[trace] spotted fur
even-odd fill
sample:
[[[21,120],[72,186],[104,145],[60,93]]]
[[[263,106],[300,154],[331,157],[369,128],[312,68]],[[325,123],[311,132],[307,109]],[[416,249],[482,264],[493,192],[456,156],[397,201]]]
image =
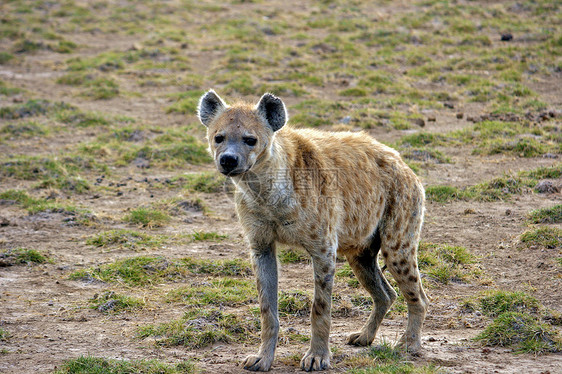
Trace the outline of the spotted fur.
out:
[[[380,143],[365,133],[340,132],[336,133],[307,129],[294,129],[284,125],[288,118],[283,101],[270,94],[265,94],[257,105],[239,104],[228,106],[212,90],[202,97],[199,107],[201,122],[206,125],[210,151],[220,172],[231,176],[236,188],[236,210],[250,246],[256,275],[262,323],[262,342],[258,353],[246,358],[242,364],[247,370],[268,371],[272,364],[279,331],[277,304],[277,278],[276,243],[301,246],[311,255],[314,274],[314,298],[311,313],[312,334],[310,347],[301,361],[301,368],[307,371],[328,369],[330,365],[329,340],[331,299],[337,253],[344,255],[360,282],[372,296],[375,306],[368,320],[361,330],[349,336],[348,344],[366,346],[372,343],[382,320],[397,296],[385,278],[376,260],[381,252],[386,266],[397,282],[408,304],[408,325],[400,343],[415,353],[421,348],[421,330],[429,302],[423,290],[417,265],[417,250],[424,213],[424,190],[418,178],[394,150]],[[226,170],[220,161],[225,154],[234,155],[239,162],[232,171]],[[244,143],[248,137],[257,139],[253,147]]]

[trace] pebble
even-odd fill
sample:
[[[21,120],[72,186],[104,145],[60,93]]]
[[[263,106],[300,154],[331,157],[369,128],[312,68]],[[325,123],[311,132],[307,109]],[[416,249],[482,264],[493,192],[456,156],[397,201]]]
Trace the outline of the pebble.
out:
[[[420,118],[417,118],[413,120],[413,123],[421,127],[424,127],[425,126],[425,122],[424,120]]]
[[[502,33],[501,36],[501,41],[509,41],[513,40],[513,35],[510,33]]]
[[[436,121],[436,117],[434,116],[428,116],[427,121],[430,122],[434,122]]]
[[[462,119],[464,117],[464,113],[460,112],[456,114],[456,118],[458,119]]]
[[[556,193],[560,192],[560,188],[557,186],[551,181],[545,180],[541,180],[535,187],[536,191],[540,193]]]

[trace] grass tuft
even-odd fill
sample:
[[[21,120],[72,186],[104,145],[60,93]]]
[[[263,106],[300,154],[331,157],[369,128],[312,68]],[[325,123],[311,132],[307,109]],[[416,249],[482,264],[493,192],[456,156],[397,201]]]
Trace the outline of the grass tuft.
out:
[[[43,254],[36,250],[32,249],[20,248],[11,249],[0,252],[0,261],[5,265],[27,264],[28,265],[33,264],[37,264],[52,263],[53,262],[48,256]]]
[[[279,313],[282,316],[305,316],[309,315],[312,302],[311,297],[305,293],[301,291],[296,290],[294,291],[282,291],[280,292],[278,301]]]
[[[89,300],[90,308],[95,309],[105,314],[116,314],[125,311],[133,311],[141,309],[145,306],[145,301],[131,296],[121,295],[109,290],[101,295],[96,294],[93,298]]]
[[[235,315],[212,309],[208,310],[199,310],[187,311],[182,318],[157,325],[149,325],[139,328],[137,332],[137,336],[142,339],[149,337],[155,337],[157,344],[163,346],[184,346],[192,349],[203,348],[218,343],[246,342],[254,340],[253,333],[257,327],[257,321],[245,320]]]
[[[124,221],[130,223],[144,226],[149,228],[162,226],[170,220],[170,216],[166,213],[162,211],[149,208],[140,207],[136,209],[132,210],[124,217]]]
[[[529,221],[532,223],[548,223],[546,224],[562,223],[562,204],[558,204],[552,207],[534,210],[529,213]]]
[[[211,305],[222,307],[225,306],[233,307],[252,303],[256,302],[257,298],[254,282],[242,279],[222,277],[205,282],[175,289],[167,294],[166,301],[171,302],[180,302],[185,305],[200,307],[204,307]]]
[[[520,240],[528,247],[535,246],[540,246],[552,249],[558,248],[562,248],[562,229],[554,227],[545,226],[527,231],[521,235]]]
[[[90,356],[82,356],[76,359],[71,359],[64,362],[53,374],[147,374],[188,374],[195,373],[196,369],[194,364],[188,361],[184,361],[177,364],[169,364],[163,363],[157,360],[134,360],[132,361],[101,358]]]
[[[441,283],[447,284],[451,281],[456,282],[466,282],[471,279],[479,276],[482,272],[474,265],[476,258],[466,248],[458,246],[451,246],[444,244],[420,243],[418,254],[418,260],[420,271],[426,274],[435,280]]]
[[[106,247],[114,245],[117,245],[133,249],[140,249],[148,247],[151,248],[155,247],[161,244],[162,240],[150,235],[132,230],[121,229],[119,230],[109,230],[92,236],[86,240],[86,244],[98,247]]]
[[[513,347],[516,352],[525,353],[531,353],[539,355],[551,352],[560,352],[562,349],[562,342],[557,335],[548,325],[540,323],[532,316],[526,313],[514,312],[505,312],[497,317],[487,328],[474,339],[486,346],[490,346]]]

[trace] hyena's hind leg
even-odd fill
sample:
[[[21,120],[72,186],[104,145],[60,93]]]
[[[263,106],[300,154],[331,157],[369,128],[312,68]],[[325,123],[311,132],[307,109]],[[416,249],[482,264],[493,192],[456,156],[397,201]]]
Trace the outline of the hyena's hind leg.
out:
[[[397,297],[396,293],[385,278],[378,264],[377,258],[381,244],[380,234],[377,230],[371,242],[370,246],[366,248],[360,253],[347,255],[347,259],[354,273],[360,282],[370,294],[373,299],[374,305],[368,320],[359,332],[353,333],[349,336],[347,344],[353,345],[364,346],[370,345],[373,341],[380,325],[386,314]]]
[[[421,332],[429,303],[429,301],[423,289],[417,262],[417,252],[423,218],[423,215],[419,214],[410,217],[402,230],[398,230],[396,225],[389,226],[395,229],[389,233],[383,233],[383,238],[387,237],[382,247],[382,255],[389,270],[396,281],[400,290],[403,294],[408,306],[408,321],[406,330],[399,343],[412,353],[417,353],[421,348]]]

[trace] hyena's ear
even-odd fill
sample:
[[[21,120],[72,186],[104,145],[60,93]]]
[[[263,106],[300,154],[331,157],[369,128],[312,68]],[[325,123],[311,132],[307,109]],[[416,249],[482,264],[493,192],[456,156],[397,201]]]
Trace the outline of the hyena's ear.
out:
[[[288,115],[283,101],[279,98],[269,93],[265,93],[261,98],[259,102],[256,107],[258,113],[265,118],[269,126],[275,131],[281,129],[286,123],[288,119]]]
[[[201,97],[198,106],[198,116],[202,124],[208,127],[209,125],[216,116],[218,114],[223,110],[227,108],[227,104],[217,95],[215,91],[211,89]]]

